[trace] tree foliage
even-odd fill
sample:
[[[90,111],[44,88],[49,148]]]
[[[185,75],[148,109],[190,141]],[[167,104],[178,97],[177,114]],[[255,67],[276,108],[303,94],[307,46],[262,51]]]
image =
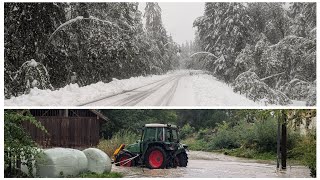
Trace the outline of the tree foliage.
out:
[[[22,165],[27,165],[29,172],[28,176],[33,176],[32,171],[33,173],[33,166],[32,162],[34,161],[36,156],[40,153],[35,142],[32,139],[28,133],[24,129],[22,125],[24,123],[29,123],[33,125],[43,131],[47,133],[46,129],[32,116],[28,110],[6,110],[4,114],[4,161],[5,177],[13,177],[20,176],[19,172],[14,167],[15,163],[18,159],[23,160]]]
[[[218,3],[213,2],[205,4],[205,14],[194,21],[194,25],[197,29],[197,35],[200,40],[199,51],[203,51],[214,54],[217,57],[201,57],[195,58],[189,62],[189,68],[204,69],[212,72],[212,74],[227,83],[233,83],[235,91],[239,91],[239,86],[236,81],[241,78],[250,81],[251,76],[243,77],[244,73],[254,72],[258,79],[264,79],[264,83],[268,86],[267,93],[271,93],[275,91],[282,91],[286,97],[295,100],[300,100],[307,101],[308,90],[316,78],[316,40],[315,36],[316,28],[316,3],[260,3]],[[253,86],[249,86],[243,92],[249,97]],[[299,82],[299,88],[294,88],[292,82]],[[203,66],[197,66],[199,61],[202,61]],[[281,93],[276,99],[283,99]],[[286,100],[284,104],[291,103]]]
[[[41,63],[47,70],[50,78],[50,82],[54,88],[64,87],[71,82],[71,76],[76,75],[76,82],[81,86],[87,85],[101,81],[104,82],[110,82],[114,78],[120,79],[135,76],[164,73],[178,66],[178,45],[166,33],[161,21],[161,12],[156,2],[154,5],[148,4],[145,16],[148,19],[145,30],[142,21],[142,14],[138,9],[138,3],[120,2],[110,2],[106,3],[5,3],[5,80],[9,87],[6,87],[6,96],[17,95],[24,93],[21,89],[28,89],[28,87],[21,88],[17,88],[10,77],[15,76],[20,68],[24,63],[33,59],[37,62]]]

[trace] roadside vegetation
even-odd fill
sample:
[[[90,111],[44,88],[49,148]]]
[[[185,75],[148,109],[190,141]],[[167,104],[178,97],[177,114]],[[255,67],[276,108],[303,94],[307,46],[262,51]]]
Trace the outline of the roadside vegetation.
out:
[[[132,132],[127,130],[117,132],[111,139],[101,139],[99,143],[97,148],[98,148],[106,153],[110,158],[113,156],[113,152],[122,144],[131,144],[135,142],[139,139],[139,136],[136,134]]]
[[[272,161],[276,162],[277,154],[277,126],[278,120],[283,125],[283,114],[285,114],[287,121],[287,138],[288,164],[294,165],[295,164],[304,165],[310,168],[311,174],[314,178],[316,174],[316,134],[315,125],[312,125],[312,117],[315,117],[315,110],[217,110],[106,110],[102,111],[112,120],[108,122],[101,131],[104,136],[98,147],[111,156],[116,148],[123,144],[128,144],[135,143],[140,137],[138,129],[147,123],[171,123],[180,126],[180,137],[183,143],[187,144],[190,150],[218,152],[233,156]]]
[[[187,124],[181,128],[181,135],[185,136],[183,142],[183,143],[188,144],[190,150],[220,152],[226,155],[263,160],[269,160],[276,161],[277,155],[277,121],[273,118],[270,118],[262,120],[257,120],[254,122],[247,122],[246,120],[242,120],[235,125],[232,125],[225,121],[218,123],[214,129],[207,128],[196,131],[188,124]],[[307,166],[310,170],[311,176],[316,177],[316,138],[315,129],[312,129],[304,135],[298,134],[300,133],[289,128],[287,144],[288,156],[288,164],[298,164]]]
[[[76,178],[121,178],[124,176],[121,174],[116,172],[112,172],[108,173],[99,174],[92,172],[85,172],[87,173],[83,173],[77,176]]]
[[[72,175],[65,176],[61,171],[59,179],[60,178],[121,178],[124,176],[120,173],[116,172],[105,172],[101,174],[95,173],[96,172],[87,171],[86,172],[82,172],[79,174],[74,176]]]
[[[21,125],[24,123],[29,123],[35,126],[42,131],[47,133],[46,129],[32,116],[28,110],[5,110],[4,115],[4,176],[13,178],[22,177],[33,177],[32,171],[34,167],[32,163],[41,151],[37,148],[37,144],[33,141],[29,134],[25,132]],[[18,164],[22,165],[26,165],[28,168],[28,172],[27,174],[23,172],[19,169],[15,168]],[[21,157],[25,157],[22,160]]]

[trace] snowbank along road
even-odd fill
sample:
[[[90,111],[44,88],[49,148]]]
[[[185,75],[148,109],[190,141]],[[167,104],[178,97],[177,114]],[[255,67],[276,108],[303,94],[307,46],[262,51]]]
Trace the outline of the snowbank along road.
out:
[[[206,72],[198,70],[176,70],[163,75],[158,75],[134,77],[120,80],[116,79],[108,83],[100,82],[86,86],[80,87],[76,84],[71,84],[59,89],[53,91],[49,90],[41,90],[36,88],[32,89],[30,93],[9,99],[5,99],[5,106],[96,106],[264,106],[265,104],[261,102],[255,102],[248,99],[243,95],[233,92],[232,87],[218,80],[214,77]]]
[[[113,166],[111,171],[123,173],[125,177],[142,178],[160,177],[165,178],[176,178],[180,177],[185,178],[301,178],[310,177],[308,168],[301,166],[289,166],[286,171],[277,172],[275,163],[269,162],[261,162],[253,160],[239,158],[227,156],[221,154],[205,152],[195,151],[189,151],[189,162],[186,168],[181,167],[168,169],[155,169],[153,170],[145,168],[137,167],[125,167]]]

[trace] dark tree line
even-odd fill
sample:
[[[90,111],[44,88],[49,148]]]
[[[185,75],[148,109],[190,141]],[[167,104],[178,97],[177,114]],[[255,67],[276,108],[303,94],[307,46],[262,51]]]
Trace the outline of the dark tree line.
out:
[[[144,29],[142,21],[143,15],[138,9],[139,3],[114,2],[112,3],[5,3],[5,73],[5,94],[7,98],[29,92],[31,88],[36,87],[41,89],[52,88],[61,88],[71,83],[72,76],[76,76],[76,83],[80,86],[88,85],[99,81],[108,82],[115,78],[119,79],[148,74],[161,74],[178,66],[178,46],[166,33],[161,20],[161,9],[157,3],[147,3],[144,16],[148,20]],[[44,73],[38,69],[44,69]]]
[[[111,110],[99,110],[111,120],[104,124],[101,130],[105,135],[109,136],[122,130],[127,130],[135,132],[139,132],[139,128],[143,127],[144,124],[151,123],[169,123],[177,125],[181,128],[187,124],[194,129],[195,132],[199,131],[202,129],[214,129],[224,122],[228,123],[232,127],[238,125],[243,122],[250,124],[260,121],[267,121],[271,118],[275,119],[282,114],[282,110],[271,110],[249,109],[244,109],[240,110],[234,109],[195,109],[191,110],[183,109],[115,109]],[[285,114],[287,115],[289,120],[288,127],[295,130],[299,125],[303,123],[304,118],[314,117],[316,115],[314,110],[284,110]]]
[[[293,3],[289,4],[283,3],[206,3],[204,15],[198,18],[193,22],[198,31],[190,55],[201,50],[208,53],[189,57],[187,65],[190,68],[198,68],[207,70],[211,72],[218,78],[234,86],[234,90],[241,93],[245,93],[248,98],[255,100],[266,99],[267,104],[290,104],[290,99],[307,101],[307,105],[315,105],[316,61],[316,3]]]
[[[255,110],[249,111],[251,110],[203,110],[168,110],[153,109],[130,110],[119,109],[117,110],[101,110],[110,120],[108,123],[104,124],[101,130],[106,138],[119,131],[125,129],[135,132],[139,132],[139,128],[148,123],[169,123],[177,125],[181,127],[181,128],[187,124],[194,128],[194,130],[198,131],[205,128],[210,128],[214,129],[218,123],[222,123],[223,121],[227,121],[232,124],[236,124],[241,118],[248,118],[248,122],[252,122],[254,120],[249,118],[253,118]]]

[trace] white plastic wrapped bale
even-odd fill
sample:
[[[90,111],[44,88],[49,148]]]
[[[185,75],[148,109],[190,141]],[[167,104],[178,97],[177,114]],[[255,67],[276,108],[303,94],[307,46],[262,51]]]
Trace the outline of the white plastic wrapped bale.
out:
[[[112,163],[111,165],[111,160],[108,155],[99,149],[93,148],[89,148],[84,150],[83,150],[88,160],[88,170],[96,173],[101,174],[105,172],[109,173],[111,171]]]
[[[82,172],[87,171],[87,167],[88,163],[86,156],[82,151],[73,149],[65,148],[52,148],[54,149],[50,149],[44,150],[44,152],[39,159],[38,157],[36,162],[38,167],[37,170],[37,175],[41,177],[53,177],[51,178],[60,177],[75,176],[81,173]]]

